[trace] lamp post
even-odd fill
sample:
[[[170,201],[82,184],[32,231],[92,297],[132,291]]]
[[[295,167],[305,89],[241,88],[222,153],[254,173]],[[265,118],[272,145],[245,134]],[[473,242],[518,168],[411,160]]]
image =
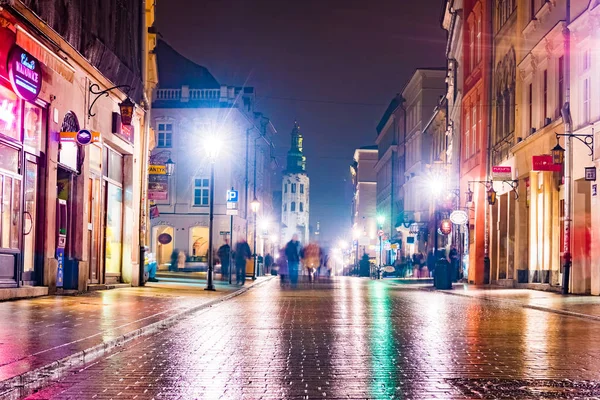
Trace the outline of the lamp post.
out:
[[[254,216],[254,220],[253,241],[253,261],[254,259],[253,268],[253,274],[252,279],[255,280],[257,276],[257,256],[256,251],[257,229],[257,214],[260,207],[260,203],[255,196],[251,204],[251,208],[253,212]]]
[[[379,270],[381,269],[383,262],[382,256],[383,252],[382,240],[383,234],[383,223],[385,222],[385,218],[382,214],[377,216],[377,221],[379,226],[379,230],[378,234],[379,238]]]
[[[214,165],[219,154],[222,144],[218,137],[213,135],[207,138],[205,145],[210,165],[209,210],[209,236],[208,259],[207,284],[205,290],[214,291],[215,289],[213,281],[214,260],[213,251],[214,207]]]

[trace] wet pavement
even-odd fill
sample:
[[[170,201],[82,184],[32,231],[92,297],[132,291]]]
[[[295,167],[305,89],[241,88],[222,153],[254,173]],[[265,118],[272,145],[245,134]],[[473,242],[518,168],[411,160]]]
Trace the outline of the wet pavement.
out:
[[[526,308],[507,303],[404,288],[382,282],[356,278],[342,278],[332,282],[300,287],[296,290],[281,289],[275,281],[185,319],[178,324],[154,336],[141,339],[126,348],[89,365],[30,397],[34,399],[345,399],[500,398],[520,399],[555,398],[600,398],[600,347],[599,322]]]
[[[75,353],[83,351],[166,318],[170,315],[194,308],[228,294],[239,288],[218,283],[218,292],[207,292],[203,290],[204,283],[173,280],[169,282],[153,283],[143,288],[135,287],[93,292],[76,296],[48,296],[39,298],[5,302],[0,303],[0,383],[15,376],[47,365]]]

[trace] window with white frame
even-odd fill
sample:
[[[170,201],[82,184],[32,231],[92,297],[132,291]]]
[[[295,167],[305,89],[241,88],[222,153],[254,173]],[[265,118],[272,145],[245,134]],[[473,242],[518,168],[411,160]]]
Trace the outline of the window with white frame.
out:
[[[478,105],[474,104],[471,111],[472,115],[472,119],[471,124],[472,124],[471,133],[471,140],[472,144],[470,147],[471,152],[467,155],[472,156],[476,151],[477,150],[475,146],[477,139],[478,134],[477,127],[478,118],[477,117],[477,109]]]
[[[210,179],[206,178],[194,178],[194,195],[193,206],[209,206],[209,198],[210,186],[209,188]]]
[[[477,55],[476,59],[477,63],[479,63],[481,59],[482,55],[482,19],[481,14],[480,12],[477,16],[476,23],[476,33],[477,51]]]
[[[465,135],[464,154],[464,158],[465,160],[469,159],[470,155],[471,132],[470,130],[471,126],[470,119],[470,113],[471,112],[467,111],[465,119]]]
[[[172,147],[172,137],[173,127],[172,123],[158,123],[157,130],[157,147],[162,148],[168,148]]]
[[[582,110],[582,114],[583,122],[586,123],[590,121],[591,108],[590,105],[590,78],[588,77],[583,80],[582,96],[583,94]]]
[[[474,56],[475,48],[475,27],[473,22],[471,21],[468,28],[469,34],[469,72],[473,71],[475,63],[475,54]]]

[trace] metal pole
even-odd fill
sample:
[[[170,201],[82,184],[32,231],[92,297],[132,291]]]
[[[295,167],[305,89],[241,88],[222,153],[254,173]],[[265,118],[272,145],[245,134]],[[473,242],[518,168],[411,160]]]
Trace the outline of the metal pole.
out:
[[[256,236],[257,222],[257,212],[255,212],[254,215],[254,222],[253,243],[253,252],[254,256],[253,275],[252,279],[255,280],[257,276],[257,261],[256,246],[256,242],[257,234]]]
[[[571,261],[571,224],[573,212],[572,207],[572,176],[573,160],[572,135],[572,123],[568,105],[570,102],[570,32],[568,27],[571,21],[570,0],[567,0],[566,9],[566,22],[564,34],[565,40],[565,104],[562,109],[562,114],[565,125],[565,148],[564,171],[565,178],[564,219],[563,267],[562,294],[568,294],[569,290]]]
[[[233,237],[233,215],[231,215],[230,218],[230,246],[229,261],[228,282],[230,284],[232,284],[232,275],[233,259],[232,254],[233,256],[233,242],[234,244]]]
[[[209,205],[209,237],[208,260],[207,283],[205,290],[211,291],[215,291],[213,280],[213,235],[214,203],[214,162],[211,162],[210,175],[210,182]]]

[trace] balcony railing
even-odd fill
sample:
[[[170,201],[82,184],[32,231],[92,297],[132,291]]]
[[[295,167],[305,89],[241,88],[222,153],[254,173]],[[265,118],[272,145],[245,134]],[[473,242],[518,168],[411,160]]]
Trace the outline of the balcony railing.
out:
[[[182,89],[159,89],[156,93],[156,99],[159,100],[177,101],[182,100],[195,101],[204,100],[215,101],[219,101],[221,94],[221,89],[191,89],[183,91]]]

